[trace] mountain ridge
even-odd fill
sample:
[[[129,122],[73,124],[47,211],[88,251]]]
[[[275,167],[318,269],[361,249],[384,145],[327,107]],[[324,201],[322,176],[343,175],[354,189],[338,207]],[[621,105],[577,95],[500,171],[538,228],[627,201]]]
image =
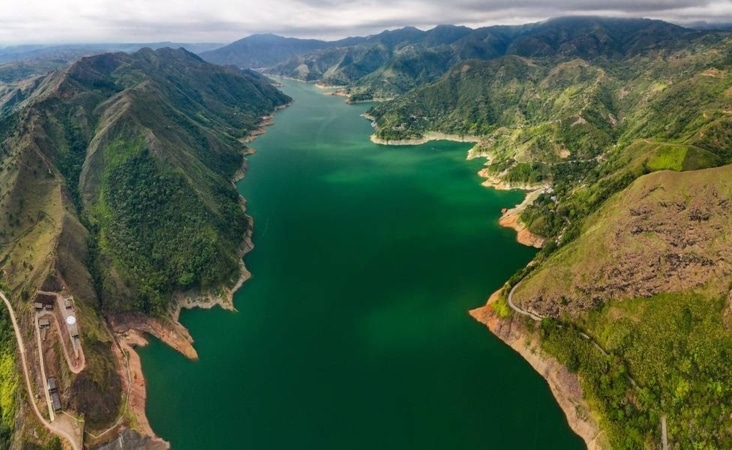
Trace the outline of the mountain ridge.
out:
[[[263,117],[291,101],[260,74],[212,65],[184,49],[143,49],[133,54],[115,53],[83,58],[71,66],[36,80],[17,101],[6,100],[0,133],[3,166],[0,175],[1,244],[0,251],[3,290],[11,295],[24,323],[30,323],[31,303],[39,289],[74,295],[87,368],[65,379],[62,400],[69,410],[86,416],[86,429],[96,433],[113,423],[120,413],[128,426],[136,426],[132,411],[122,412],[122,374],[111,348],[114,341],[104,319],[128,311],[143,312],[164,324],[170,321],[175,308],[174,294],[190,291],[217,295],[234,286],[242,275],[241,257],[251,225],[239,195],[231,181],[245,165],[245,137],[258,127]],[[37,442],[29,433],[34,419],[21,420],[17,435]]]

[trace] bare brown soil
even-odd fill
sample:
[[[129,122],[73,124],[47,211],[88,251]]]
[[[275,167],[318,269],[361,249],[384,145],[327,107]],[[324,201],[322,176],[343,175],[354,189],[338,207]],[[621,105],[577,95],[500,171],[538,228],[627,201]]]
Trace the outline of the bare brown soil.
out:
[[[121,313],[108,317],[109,324],[113,332],[123,336],[131,331],[137,331],[149,334],[157,338],[190,359],[197,360],[198,356],[196,351],[193,346],[193,340],[186,328],[176,322],[149,317],[141,313],[135,312],[128,312],[126,313]]]
[[[729,290],[728,281],[732,275],[732,237],[729,219],[732,213],[732,166],[680,173],[664,171],[643,176],[622,194],[611,199],[588,222],[580,237],[555,254],[521,283],[514,296],[516,304],[545,316],[557,317],[561,314],[578,315],[613,300],[653,296],[660,293],[696,291],[715,296],[724,294]]]
[[[143,435],[148,436],[155,437],[155,434],[150,426],[145,411],[146,399],[146,383],[143,374],[139,356],[135,350],[136,347],[148,345],[148,341],[135,330],[130,330],[117,336],[120,347],[114,346],[112,347],[119,364],[118,364],[120,377],[123,381],[123,390],[128,393],[128,402],[127,406],[130,414],[135,420],[135,429]],[[127,357],[127,361],[125,361],[125,357],[121,352],[125,353]],[[129,365],[129,374],[128,369],[127,365]]]
[[[546,240],[542,237],[532,233],[528,230],[525,224],[520,219],[521,211],[509,210],[499,219],[499,224],[500,226],[514,229],[517,233],[517,240],[520,244],[541,249],[544,245]]]

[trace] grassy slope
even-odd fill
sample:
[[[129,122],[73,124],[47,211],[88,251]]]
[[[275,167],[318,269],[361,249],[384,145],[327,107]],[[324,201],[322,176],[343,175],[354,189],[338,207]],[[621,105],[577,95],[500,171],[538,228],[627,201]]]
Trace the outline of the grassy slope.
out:
[[[680,173],[664,171],[641,177],[626,190],[614,196],[599,210],[588,218],[579,237],[551,255],[521,283],[514,295],[514,303],[549,317],[542,326],[545,348],[574,370],[579,371],[589,400],[600,411],[610,438],[617,448],[638,448],[658,441],[660,415],[667,415],[671,441],[686,447],[693,443],[701,448],[728,448],[732,441],[729,405],[732,398],[732,375],[727,366],[727,356],[732,350],[732,338],[729,327],[729,287],[732,282],[732,254],[728,219],[732,211],[732,165],[718,168]],[[606,357],[580,336],[576,326],[593,336],[610,355]],[[638,383],[635,387],[628,378],[628,374]]]

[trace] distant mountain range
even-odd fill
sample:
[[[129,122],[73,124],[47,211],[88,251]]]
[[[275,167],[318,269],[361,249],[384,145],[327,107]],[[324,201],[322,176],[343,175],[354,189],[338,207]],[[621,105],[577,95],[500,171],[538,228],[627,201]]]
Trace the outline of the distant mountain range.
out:
[[[201,43],[194,44],[165,42],[158,43],[120,43],[49,45],[25,45],[0,47],[0,91],[3,83],[13,83],[29,77],[43,75],[53,70],[67,66],[83,57],[112,52],[134,52],[143,48],[157,49],[162,48],[184,48],[193,53],[215,49],[225,44]]]
[[[23,45],[0,47],[0,63],[11,61],[19,61],[28,59],[49,58],[53,57],[68,58],[74,55],[85,56],[102,53],[122,51],[127,52],[133,52],[143,48],[157,49],[166,47],[173,48],[184,48],[193,53],[198,53],[216,49],[226,45],[215,43],[189,43],[157,42],[155,43],[102,43],[51,45]]]
[[[587,59],[605,58],[617,59],[657,49],[679,47],[701,32],[660,21],[641,19],[623,19],[580,17],[554,19],[540,23],[517,26],[496,26],[474,29],[459,26],[443,25],[424,31],[409,27],[365,37],[351,38],[331,42],[285,38],[272,35],[254,35],[218,49],[200,53],[203,58],[216,64],[231,64],[243,67],[264,69],[265,73],[342,87],[353,101],[390,98],[408,91],[413,88],[436,80],[459,62],[474,59],[489,60],[509,55],[528,57],[577,57]]]
[[[166,315],[173,291],[195,288],[214,289],[231,283],[238,276],[240,253],[237,252],[250,225],[229,181],[243,162],[241,138],[256,126],[261,116],[290,101],[253,67],[266,74],[335,86],[352,101],[382,100],[367,111],[374,124],[374,141],[392,143],[429,139],[431,132],[479,141],[470,154],[489,158],[482,173],[492,185],[545,190],[519,216],[527,231],[542,236],[547,243],[533,263],[511,277],[494,306],[495,319],[578,374],[571,389],[581,386],[592,411],[576,407],[567,413],[601,425],[597,448],[652,448],[660,441],[660,417],[667,417],[672,447],[732,448],[732,33],[699,23],[694,29],[655,20],[573,17],[520,26],[494,26],[480,29],[443,25],[427,31],[406,28],[333,42],[255,35],[197,56],[183,49],[149,49],[124,54],[124,51],[77,59],[100,50],[97,46],[0,48],[0,269],[4,286],[21,299],[42,285],[52,288],[63,282],[87,303],[80,305],[99,329],[103,320],[96,314],[138,310],[153,315]],[[98,341],[103,332],[83,337],[101,366],[72,380],[73,408],[86,414],[87,427],[109,425],[120,400],[108,350]],[[522,308],[543,320],[527,324],[512,308]],[[109,47],[132,52],[138,45]]]

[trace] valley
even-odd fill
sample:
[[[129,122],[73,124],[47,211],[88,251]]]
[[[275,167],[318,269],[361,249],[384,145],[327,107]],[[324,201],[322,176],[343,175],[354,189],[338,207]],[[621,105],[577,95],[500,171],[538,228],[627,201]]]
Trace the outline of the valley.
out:
[[[732,154],[732,33],[711,27],[686,27],[659,20],[576,16],[522,25],[409,27],[329,41],[256,34],[227,45],[200,45],[198,56],[187,49],[86,46],[0,50],[0,287],[7,297],[0,322],[0,446],[26,450],[71,447],[112,450],[118,437],[136,448],[228,448],[246,443],[253,448],[482,448],[488,443],[504,448],[582,448],[592,448],[718,448],[732,446],[728,356],[732,349],[729,319],[732,269],[729,265],[730,168]],[[85,417],[79,437],[55,436],[53,399],[46,372],[61,375],[56,393],[68,417]],[[62,325],[68,314],[37,309],[38,292],[73,296],[74,329]]]

